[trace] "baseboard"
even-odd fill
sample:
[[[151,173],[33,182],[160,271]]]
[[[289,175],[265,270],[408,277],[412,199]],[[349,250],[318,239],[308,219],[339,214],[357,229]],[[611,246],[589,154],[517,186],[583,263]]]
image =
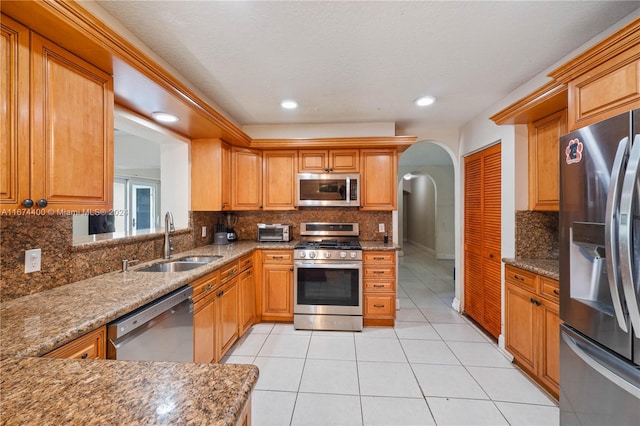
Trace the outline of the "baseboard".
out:
[[[460,309],[461,305],[459,300],[456,298],[454,298],[452,302],[452,307],[456,312],[461,313]]]
[[[453,254],[437,254],[436,257],[437,260],[455,260],[455,255]]]
[[[506,350],[505,343],[505,339],[503,334],[500,334],[498,338],[498,350],[511,362],[513,362],[514,358],[512,354],[511,354]]]

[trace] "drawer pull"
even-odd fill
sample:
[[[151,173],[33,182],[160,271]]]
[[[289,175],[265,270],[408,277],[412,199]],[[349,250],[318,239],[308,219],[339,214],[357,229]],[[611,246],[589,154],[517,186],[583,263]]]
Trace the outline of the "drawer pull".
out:
[[[384,308],[385,306],[386,305],[382,305],[374,304],[373,306],[376,308]]]
[[[224,295],[224,291],[219,291],[221,292],[218,292],[216,296],[218,297],[222,297]]]
[[[205,287],[204,292],[206,292],[210,291],[213,285],[211,283],[209,284]]]
[[[537,300],[533,298],[530,298],[530,302],[535,304],[536,306],[540,306],[541,304],[542,303]]]
[[[374,274],[384,274],[385,272],[386,271],[382,271],[376,270],[378,271],[373,271]]]
[[[514,275],[514,279],[522,282],[525,281],[525,278],[522,277],[518,275]]]
[[[385,257],[375,257],[374,255],[373,259],[376,260],[385,260]]]
[[[555,289],[553,289],[553,292],[554,294],[559,296],[559,290]]]
[[[384,288],[385,286],[381,284],[374,284],[373,287],[376,288]]]
[[[282,259],[285,257],[281,256],[274,256],[271,258],[276,259]]]
[[[88,357],[88,353],[83,353],[81,357],[81,359],[87,359]]]

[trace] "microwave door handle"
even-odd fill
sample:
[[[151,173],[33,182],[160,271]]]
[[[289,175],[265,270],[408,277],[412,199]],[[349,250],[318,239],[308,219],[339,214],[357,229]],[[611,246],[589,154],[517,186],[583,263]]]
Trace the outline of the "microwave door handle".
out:
[[[628,328],[626,323],[622,305],[621,295],[619,291],[620,282],[618,250],[619,246],[618,240],[619,234],[619,211],[620,195],[622,183],[622,169],[628,152],[629,138],[625,137],[619,143],[613,165],[612,170],[606,206],[605,227],[605,247],[607,271],[609,282],[609,287],[612,299],[615,315],[619,326],[624,332],[628,332]]]
[[[636,135],[630,153],[624,178],[620,202],[619,247],[622,284],[627,303],[630,321],[634,328],[636,337],[640,338],[640,310],[638,297],[635,284],[639,278],[639,271],[634,271],[634,256],[633,237],[634,213],[633,209],[636,202],[640,202],[636,197],[640,191],[639,173],[640,163],[640,135]],[[634,238],[640,238],[636,234]]]

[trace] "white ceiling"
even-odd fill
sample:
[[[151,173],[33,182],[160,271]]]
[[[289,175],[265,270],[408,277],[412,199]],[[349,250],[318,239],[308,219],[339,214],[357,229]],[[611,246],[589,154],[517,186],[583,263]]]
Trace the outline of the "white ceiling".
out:
[[[102,7],[187,79],[240,125],[297,123],[395,122],[397,127],[459,127],[584,43],[638,8],[639,2],[599,1],[421,1],[417,2],[369,1],[134,1],[98,1]],[[426,93],[438,98],[436,105],[420,109],[412,101]],[[285,97],[297,100],[301,107],[293,111],[282,110],[278,105]]]

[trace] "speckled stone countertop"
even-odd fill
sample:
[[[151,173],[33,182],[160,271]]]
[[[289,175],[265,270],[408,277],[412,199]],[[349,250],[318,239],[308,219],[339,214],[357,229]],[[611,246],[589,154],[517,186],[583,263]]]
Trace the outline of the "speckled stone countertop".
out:
[[[249,397],[258,376],[258,367],[251,365],[235,365],[97,360],[80,360],[37,358],[7,358],[0,363],[0,392],[2,399],[0,414],[1,424],[43,425],[48,424],[152,424],[156,425],[181,424],[235,425]]]
[[[360,241],[361,247],[362,245],[363,250],[374,250],[383,251],[387,250],[392,251],[396,251],[400,249],[400,246],[396,245],[392,243],[384,244],[383,241]]]
[[[559,259],[533,259],[511,258],[502,259],[504,263],[536,274],[547,277],[552,279],[559,280]]]

